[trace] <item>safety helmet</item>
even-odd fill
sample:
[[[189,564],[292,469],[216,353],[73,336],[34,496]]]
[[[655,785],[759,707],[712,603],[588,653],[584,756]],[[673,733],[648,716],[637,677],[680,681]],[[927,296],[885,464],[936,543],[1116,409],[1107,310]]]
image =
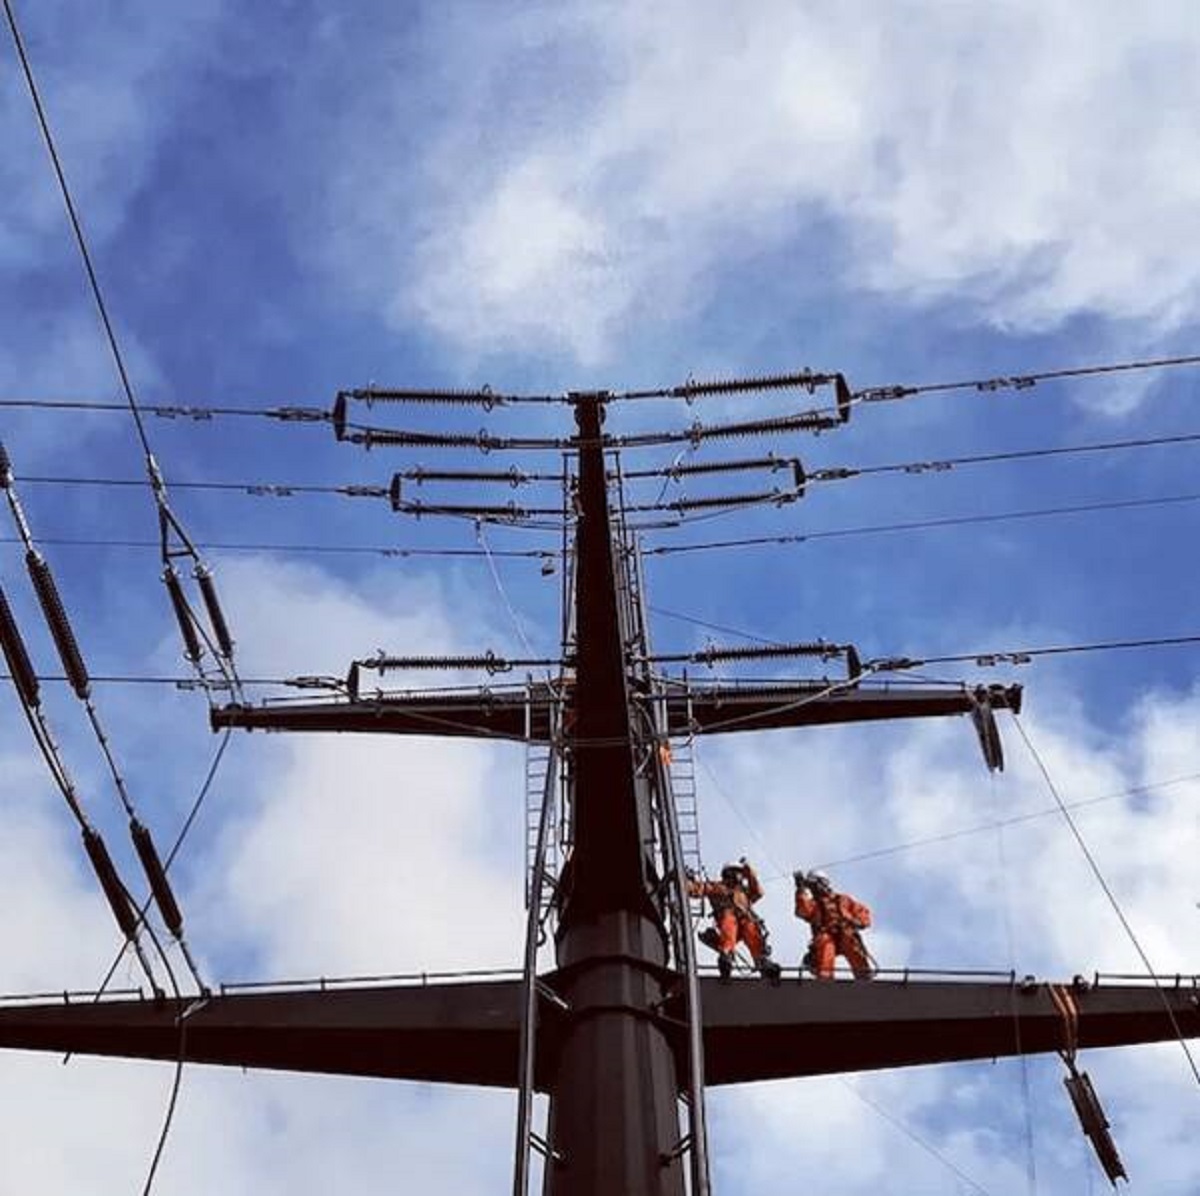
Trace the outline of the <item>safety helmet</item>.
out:
[[[731,884],[740,882],[743,875],[743,869],[741,865],[732,863],[728,863],[722,867],[721,874],[722,881]]]
[[[824,871],[814,871],[809,874],[809,880],[814,888],[827,890],[832,888],[831,880]]]

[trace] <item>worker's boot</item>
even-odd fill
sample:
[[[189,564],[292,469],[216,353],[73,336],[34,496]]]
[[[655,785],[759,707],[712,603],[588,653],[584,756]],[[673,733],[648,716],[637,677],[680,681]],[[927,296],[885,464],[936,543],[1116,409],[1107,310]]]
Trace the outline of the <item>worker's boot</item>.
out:
[[[719,976],[722,983],[730,983],[733,969],[733,963],[731,954],[727,952],[721,952],[718,957],[718,966]]]
[[[762,957],[757,961],[760,974],[765,980],[769,981],[772,985],[777,986],[781,983],[782,973],[782,969],[778,963],[766,957]]]

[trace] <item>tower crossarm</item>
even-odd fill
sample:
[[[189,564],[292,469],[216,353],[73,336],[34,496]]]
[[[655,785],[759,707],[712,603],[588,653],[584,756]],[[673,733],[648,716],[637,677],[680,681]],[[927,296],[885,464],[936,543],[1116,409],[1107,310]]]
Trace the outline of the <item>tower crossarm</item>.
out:
[[[970,714],[984,701],[993,709],[1021,710],[1021,686],[974,687],[951,684],[908,685],[883,682],[832,683],[820,680],[792,683],[733,683],[669,687],[666,702],[670,732],[673,736],[773,729],[814,725]]]
[[[1049,1052],[1066,1048],[1069,1034],[1051,989],[1069,993],[1078,1014],[1077,1045],[1082,1048],[1118,1046],[1200,1036],[1200,990],[1194,977],[1182,982],[1171,976],[1155,984],[1049,984],[1018,980],[999,982],[912,979],[787,983],[773,988],[754,981],[723,984],[712,978],[702,981],[707,1083],[714,1085]]]
[[[482,694],[415,694],[351,700],[336,699],[256,705],[232,704],[212,709],[210,721],[214,730],[229,727],[251,730],[391,734],[549,741],[552,704],[557,700],[544,682],[528,689],[514,688]]]
[[[670,735],[677,736],[909,718],[970,714],[985,700],[993,709],[1020,710],[1021,686],[908,685],[864,680],[835,690],[828,681],[725,684],[668,683],[665,700]],[[257,705],[231,704],[212,710],[213,729],[229,727],[278,731],[383,733],[548,741],[552,703],[560,699],[542,682],[527,688],[513,688],[480,694],[411,694],[354,700],[337,699]]]
[[[0,1002],[0,1048],[142,1059],[292,1071],[509,1088],[517,1085],[521,988],[519,979],[312,987],[226,992],[198,1001],[123,999]],[[878,979],[871,983],[811,980],[774,987],[757,982],[701,981],[707,1085],[714,1085],[1052,1052],[1066,1048],[1069,1036],[1054,991],[1069,995],[1078,1015],[1076,1046],[1097,1048],[1200,1037],[1200,977],[1163,977],[1158,981],[1053,984],[1020,980]],[[539,1041],[538,1085],[541,1089],[557,1036],[553,1030]],[[679,1012],[669,1003],[662,1012],[668,1023]]]
[[[519,979],[450,983],[349,987],[316,986],[285,991],[223,993],[200,1001],[114,999],[0,1004],[0,1047],[27,1050],[187,1062],[279,1070],[515,1088],[517,1080],[521,987]]]

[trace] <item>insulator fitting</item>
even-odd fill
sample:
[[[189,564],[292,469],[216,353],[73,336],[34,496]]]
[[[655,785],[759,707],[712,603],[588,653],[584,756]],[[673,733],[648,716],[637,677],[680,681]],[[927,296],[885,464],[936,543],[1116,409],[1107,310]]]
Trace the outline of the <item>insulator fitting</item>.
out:
[[[399,670],[432,669],[459,670],[482,669],[491,674],[509,672],[519,665],[542,665],[550,662],[525,660],[513,661],[489,651],[481,655],[469,656],[421,656],[405,657],[391,656],[381,653],[374,657],[353,662],[347,684],[352,696],[357,695],[359,683],[358,669],[370,669],[383,673]]]
[[[846,645],[845,650],[845,654],[847,669],[849,679],[856,680],[861,677],[863,670],[863,666],[859,653],[854,645]]]
[[[48,564],[37,552],[31,549],[26,554],[26,563],[29,575],[60,657],[67,679],[78,697],[85,700],[90,694],[90,681],[86,667]]]
[[[798,373],[753,377],[742,379],[719,380],[700,382],[690,381],[672,390],[672,396],[689,400],[698,397],[769,390],[801,388],[813,394],[815,387],[828,384],[834,376],[818,374],[805,370]]]
[[[651,510],[667,509],[680,512],[743,506],[751,506],[774,502],[789,501],[797,496],[774,489],[773,491],[741,494],[715,495],[703,497],[678,499],[664,504],[649,504],[643,508],[633,507],[634,510],[642,509]]]
[[[853,404],[853,396],[845,376],[839,372],[834,377],[834,384],[838,416],[840,423],[847,423],[851,415]]]
[[[85,827],[82,834],[85,849],[117,923],[126,939],[135,941],[137,933],[137,916],[127,892],[118,875],[114,864],[100,835],[90,827]]]
[[[402,495],[403,483],[403,479],[401,473],[395,473],[391,480],[389,488],[389,499],[391,507],[394,512],[401,512],[403,505],[403,499]]]
[[[330,415],[330,419],[334,432],[336,440],[340,442],[346,440],[347,422],[347,400],[344,393],[339,393],[336,397]]]
[[[0,488],[9,489],[13,479],[13,474],[11,460],[2,440],[0,442]]]
[[[0,587],[0,642],[12,679],[25,706],[30,709],[36,709],[40,704],[39,683],[14,616],[2,587]]]
[[[211,570],[201,564],[197,564],[194,571],[213,632],[221,652],[227,660],[232,660],[234,653],[234,642],[229,631],[228,624],[220,604]]]
[[[340,439],[362,445],[368,449],[378,446],[391,447],[452,448],[474,448],[484,452],[515,447],[503,438],[492,437],[484,429],[477,433],[431,433],[394,429],[364,428],[360,431],[345,433]]]
[[[183,934],[183,917],[167,877],[166,871],[159,856],[148,828],[135,819],[130,822],[131,837],[156,903],[165,924],[174,938],[181,939]]]
[[[469,406],[477,406],[489,410],[507,402],[505,396],[497,394],[487,385],[475,390],[447,389],[434,389],[381,388],[371,387],[341,392],[340,396],[365,403],[368,407],[376,403],[405,403]]]
[[[173,566],[168,565],[162,574],[185,646],[184,657],[194,664],[202,658],[203,652],[183,590],[181,581]]]

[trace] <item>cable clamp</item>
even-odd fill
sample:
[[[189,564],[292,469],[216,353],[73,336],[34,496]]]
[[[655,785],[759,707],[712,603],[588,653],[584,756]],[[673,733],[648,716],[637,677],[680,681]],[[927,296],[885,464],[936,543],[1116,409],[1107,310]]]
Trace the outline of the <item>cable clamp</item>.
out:
[[[329,422],[331,413],[319,408],[286,406],[277,408],[268,409],[265,413],[267,417],[287,422]]]
[[[212,409],[206,408],[183,406],[154,406],[148,408],[149,413],[156,417],[166,419],[187,418],[197,422],[213,421],[214,413]]]
[[[873,659],[867,662],[866,667],[870,672],[898,671],[922,666],[925,662],[919,659],[900,656]]]
[[[319,675],[300,675],[290,678],[283,679],[282,684],[287,687],[302,689],[325,689],[341,691],[346,690],[346,682],[341,678]]]
[[[1009,377],[1000,377],[981,381],[974,383],[976,391],[985,392],[993,392],[1005,389],[1023,390],[1032,388],[1037,385],[1037,379],[1032,376],[1011,376]]]
[[[855,393],[852,398],[864,402],[875,402],[902,399],[918,392],[916,387],[897,385],[893,385],[866,389]]]
[[[161,505],[165,503],[165,481],[158,463],[153,454],[148,452],[145,459],[146,467],[154,494]]]
[[[1022,652],[984,654],[974,658],[974,663],[980,667],[993,667],[1001,664],[1026,665],[1032,663],[1032,655]]]

